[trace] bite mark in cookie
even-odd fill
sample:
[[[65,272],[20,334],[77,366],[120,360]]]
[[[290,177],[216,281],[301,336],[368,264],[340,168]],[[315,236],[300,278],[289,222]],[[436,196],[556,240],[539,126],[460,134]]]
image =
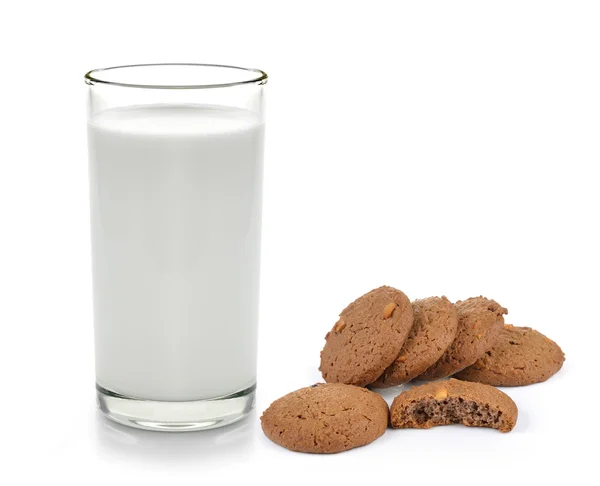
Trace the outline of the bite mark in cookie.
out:
[[[455,379],[434,382],[414,387],[402,393],[395,398],[390,410],[390,423],[393,428],[419,428],[424,429],[442,425],[459,424],[476,427],[487,427],[496,429],[502,432],[508,432],[514,428],[518,415],[517,406],[509,396],[494,387],[478,383],[463,382]]]

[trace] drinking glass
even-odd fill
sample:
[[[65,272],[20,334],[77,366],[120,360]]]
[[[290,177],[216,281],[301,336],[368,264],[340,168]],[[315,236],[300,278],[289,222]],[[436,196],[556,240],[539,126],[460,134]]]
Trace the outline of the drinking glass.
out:
[[[96,381],[98,407],[107,417],[122,424],[153,430],[180,431],[206,429],[231,424],[247,415],[255,403],[264,125],[264,93],[267,75],[261,70],[209,64],[146,64],[92,70],[86,74],[87,96]]]

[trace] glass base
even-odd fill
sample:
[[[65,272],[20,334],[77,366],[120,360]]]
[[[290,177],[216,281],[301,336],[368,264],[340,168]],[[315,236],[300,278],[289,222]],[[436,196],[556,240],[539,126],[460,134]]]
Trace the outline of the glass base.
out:
[[[174,432],[203,430],[226,426],[242,419],[254,408],[256,384],[236,393],[220,397],[196,401],[176,402],[145,400],[127,397],[106,389],[96,383],[97,395],[97,404],[102,413],[110,419],[118,423],[137,428],[149,430]]]

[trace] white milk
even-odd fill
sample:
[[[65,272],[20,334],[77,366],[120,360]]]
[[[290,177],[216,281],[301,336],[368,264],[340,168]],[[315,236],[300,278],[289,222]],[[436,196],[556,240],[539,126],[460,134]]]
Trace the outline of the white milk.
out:
[[[106,389],[129,397],[170,401],[205,399],[238,392],[255,382],[259,274],[263,140],[264,125],[249,111],[216,106],[155,105],[107,110],[96,115],[88,125],[90,153],[92,245],[93,252],[96,365],[97,383]]]

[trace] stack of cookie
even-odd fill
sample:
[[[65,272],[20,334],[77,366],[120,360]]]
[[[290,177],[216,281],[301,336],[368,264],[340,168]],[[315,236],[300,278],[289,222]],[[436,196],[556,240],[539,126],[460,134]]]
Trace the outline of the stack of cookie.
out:
[[[451,304],[446,297],[434,297],[410,302],[405,293],[391,287],[384,286],[373,290],[359,298],[342,311],[339,320],[325,337],[326,343],[321,355],[320,369],[325,381],[380,388],[400,385],[412,380],[429,381],[455,375],[460,379],[498,386],[528,385],[546,380],[562,367],[564,356],[557,344],[531,328],[504,325],[504,316],[509,311],[496,302],[481,296]]]
[[[454,376],[458,378],[414,387],[394,398],[389,421],[394,428],[423,428],[454,423],[495,428],[504,432],[510,431],[516,423],[517,407],[508,396],[492,386],[521,386],[545,381],[562,367],[564,355],[557,344],[534,329],[503,324],[507,310],[495,301],[480,296],[452,303],[445,297],[432,297],[411,302],[402,291],[384,285],[369,292],[356,300],[343,310],[339,319],[325,338],[326,343],[321,353],[320,371],[327,384],[315,385],[289,394],[273,403],[261,418],[264,432],[271,440],[292,450],[307,452],[338,452],[369,443],[384,433],[388,423],[388,404],[377,394],[362,387],[381,388],[401,385],[412,380],[429,381]]]

